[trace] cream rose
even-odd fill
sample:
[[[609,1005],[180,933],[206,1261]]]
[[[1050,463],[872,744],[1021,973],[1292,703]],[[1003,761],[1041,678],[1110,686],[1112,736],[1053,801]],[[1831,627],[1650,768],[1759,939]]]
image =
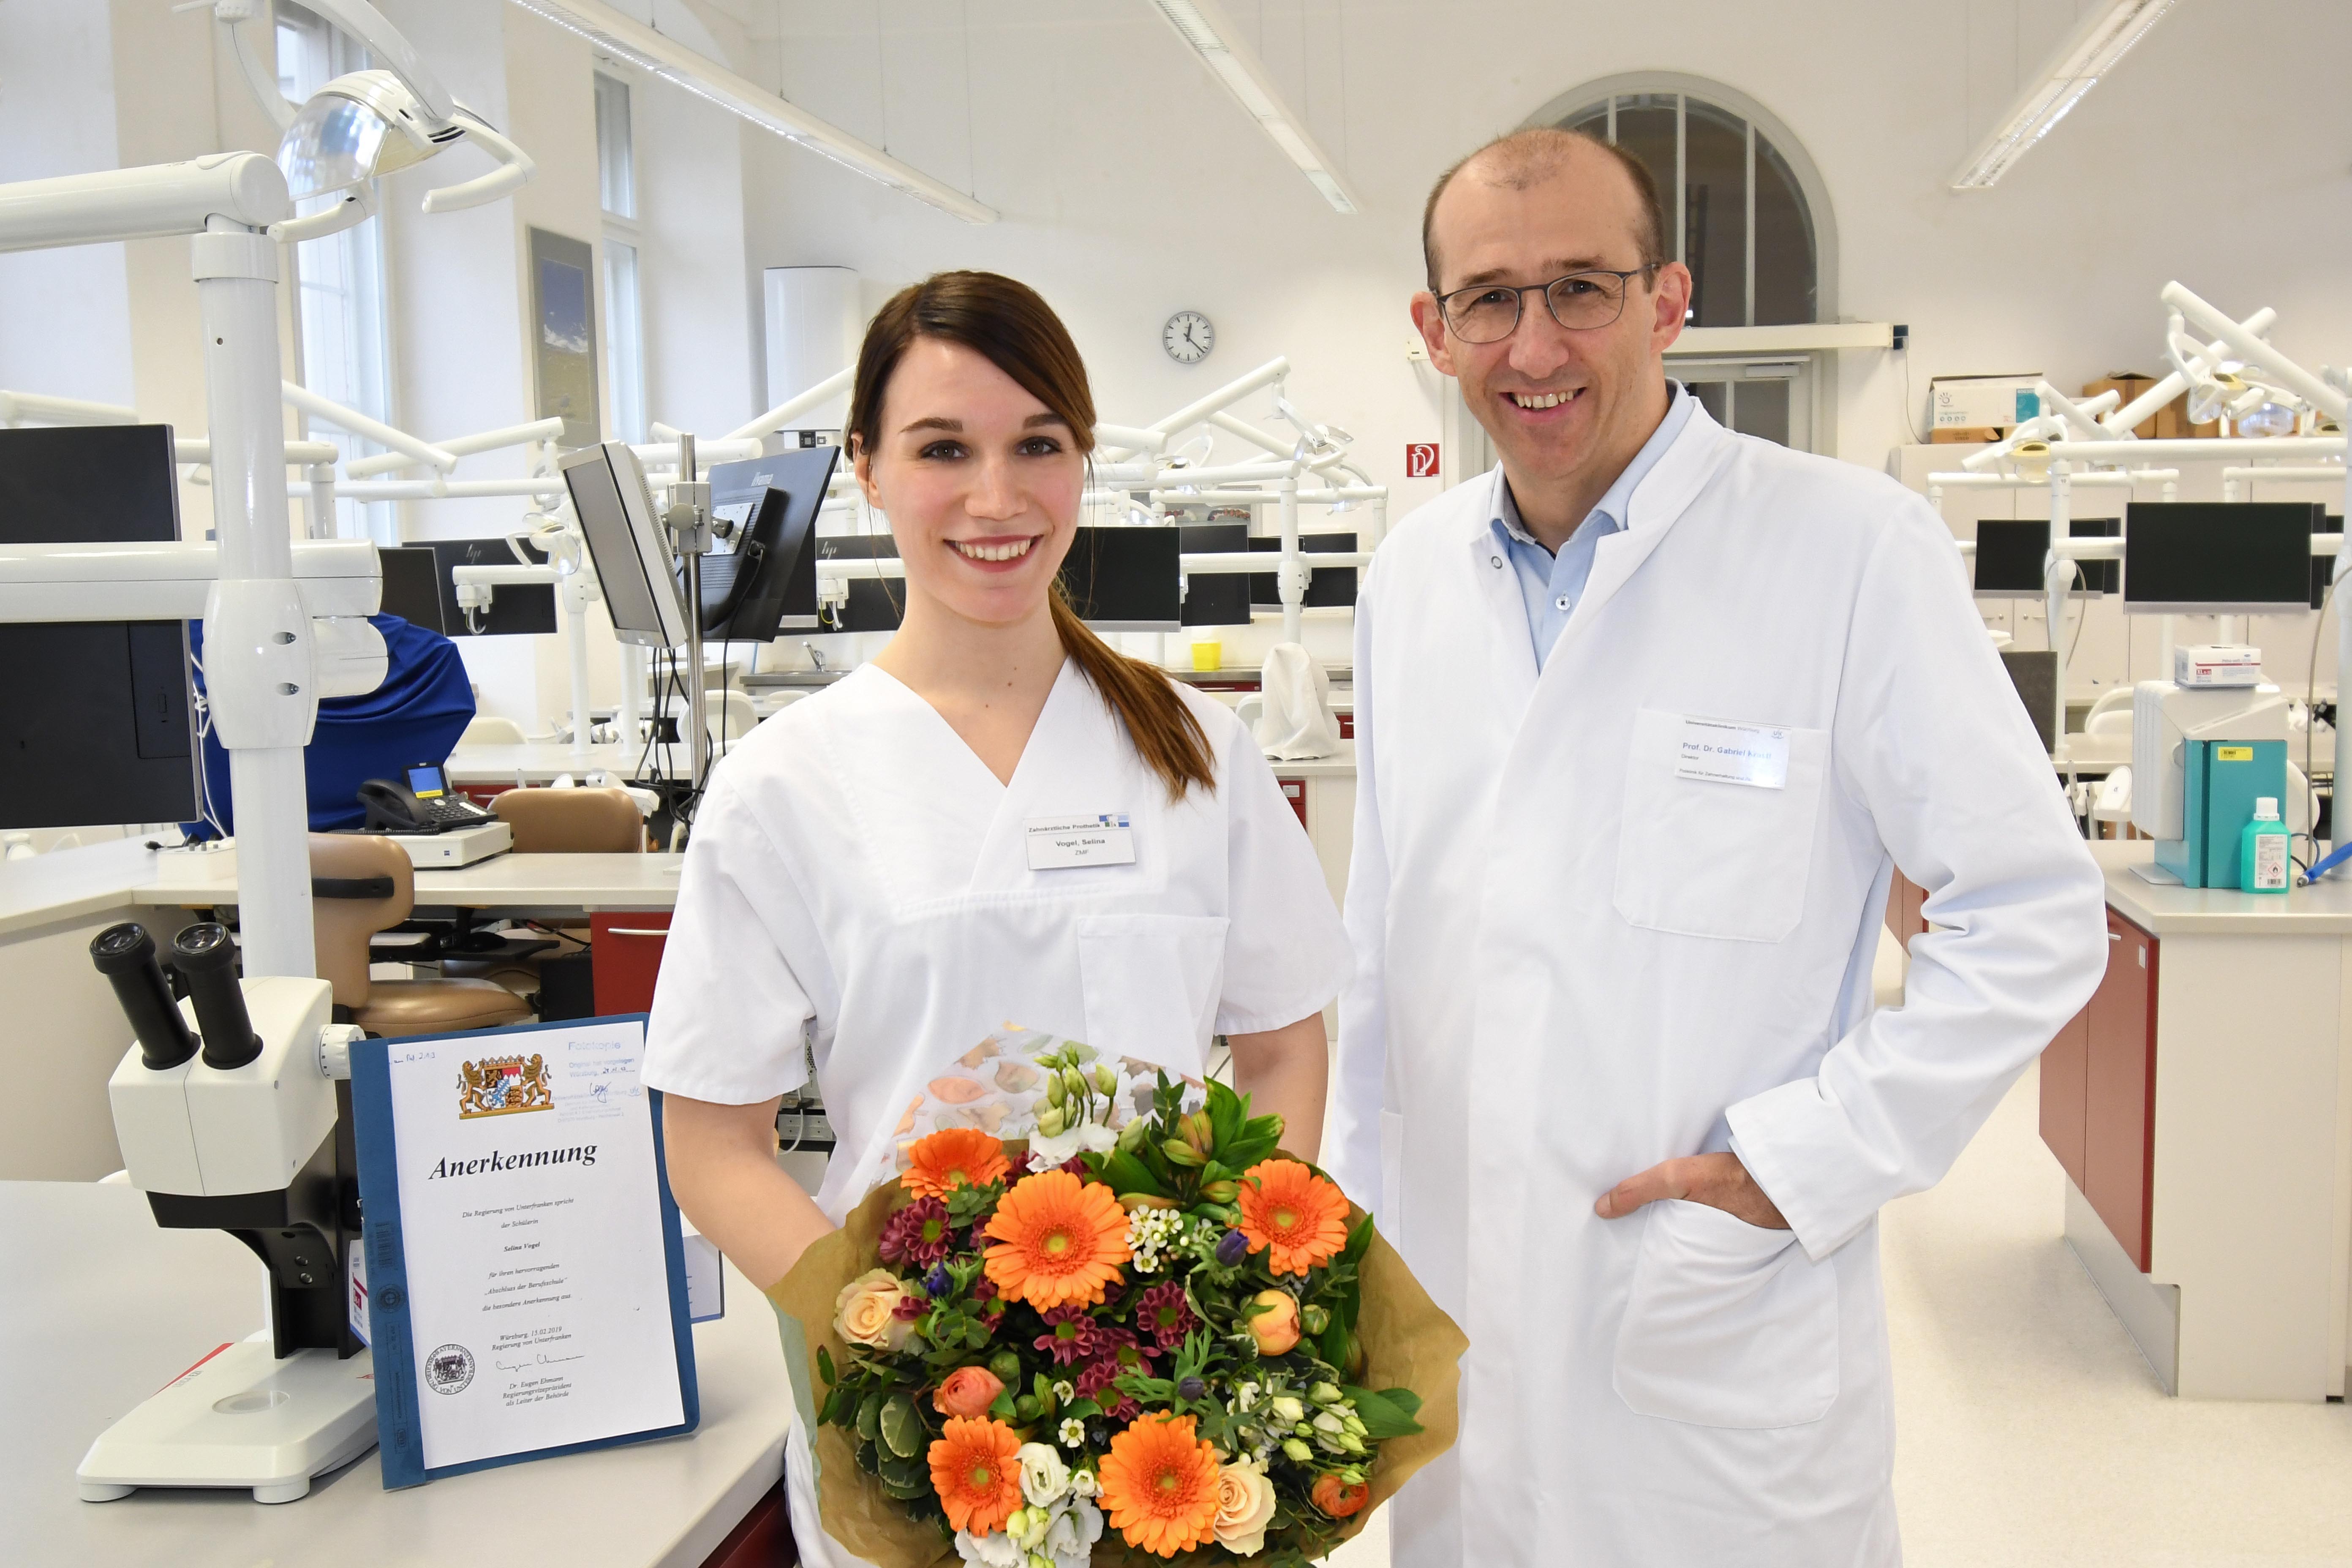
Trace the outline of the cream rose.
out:
[[[1212,1530],[1219,1544],[1240,1557],[1255,1555],[1264,1548],[1265,1532],[1276,1509],[1275,1490],[1264,1467],[1245,1458],[1221,1466],[1217,1476],[1218,1508]]]
[[[894,1311],[907,1294],[897,1279],[886,1268],[873,1269],[849,1283],[838,1293],[834,1327],[845,1342],[892,1352],[901,1347],[912,1331],[912,1321],[897,1319]]]

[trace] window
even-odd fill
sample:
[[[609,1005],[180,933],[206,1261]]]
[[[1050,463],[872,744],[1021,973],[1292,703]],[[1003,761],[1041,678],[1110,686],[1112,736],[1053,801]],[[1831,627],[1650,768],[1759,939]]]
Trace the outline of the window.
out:
[[[1762,106],[1716,82],[1668,73],[1638,73],[1595,81],[1554,100],[1528,121],[1583,131],[1630,152],[1643,163],[1659,187],[1666,254],[1689,267],[1694,286],[1685,337],[1668,354],[1668,369],[1723,426],[1798,448],[1832,451],[1835,358],[1801,350],[1771,352],[1706,343],[1706,329],[1787,326],[1834,320],[1835,236],[1826,189],[1792,135]]]
[[[1601,137],[1635,154],[1650,172],[1660,191],[1668,255],[1688,265],[1695,281],[1688,323],[1701,328],[1811,322],[1818,320],[1820,265],[1811,204],[1783,147],[1748,116],[1687,91],[1608,92],[1552,121]]]
[[[381,219],[373,218],[354,227],[294,247],[296,359],[303,386],[383,423],[392,422],[385,275]],[[279,92],[299,104],[334,77],[369,67],[367,54],[355,41],[289,0],[278,6],[276,40]],[[340,536],[372,538],[383,545],[400,542],[393,504],[338,500],[335,531]],[[333,443],[348,459],[383,451],[376,444],[323,424],[312,428],[305,419],[305,437]],[[300,205],[304,215],[320,210],[336,199],[329,196]]]
[[[605,299],[607,380],[613,391],[613,429],[621,439],[635,442],[647,440],[640,268],[640,232],[637,228],[630,85],[599,70],[594,79],[595,113],[603,226],[603,283]]]

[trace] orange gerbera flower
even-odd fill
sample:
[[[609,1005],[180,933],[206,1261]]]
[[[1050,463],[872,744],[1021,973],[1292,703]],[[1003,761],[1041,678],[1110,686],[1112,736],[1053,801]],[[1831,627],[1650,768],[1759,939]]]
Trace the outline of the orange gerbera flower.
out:
[[[1005,1175],[1011,1170],[999,1140],[978,1129],[958,1128],[938,1131],[912,1143],[907,1150],[911,1164],[900,1178],[903,1186],[919,1196],[945,1197],[955,1186],[966,1184],[983,1186]]]
[[[1165,1558],[1210,1543],[1220,1506],[1219,1461],[1214,1445],[1196,1436],[1194,1418],[1145,1415],[1114,1436],[1098,1468],[1101,1501],[1109,1520],[1130,1546]]]
[[[1347,1244],[1349,1204],[1336,1185],[1297,1161],[1275,1159],[1259,1163],[1245,1173],[1237,1195],[1241,1228],[1253,1253],[1271,1248],[1270,1271],[1302,1275],[1337,1255]]]
[[[933,1485],[953,1528],[980,1536],[996,1530],[1022,1503],[1018,1455],[1020,1437],[1002,1421],[950,1417],[945,1424],[943,1436],[929,1446],[928,1456]]]
[[[1103,1300],[1107,1285],[1123,1279],[1122,1267],[1130,1258],[1127,1244],[1128,1216],[1106,1184],[1082,1183],[1075,1174],[1057,1169],[1024,1178],[1008,1191],[985,1229],[995,1244],[985,1252],[986,1277],[1009,1299],[1023,1300],[1040,1310],[1069,1303],[1094,1305]]]

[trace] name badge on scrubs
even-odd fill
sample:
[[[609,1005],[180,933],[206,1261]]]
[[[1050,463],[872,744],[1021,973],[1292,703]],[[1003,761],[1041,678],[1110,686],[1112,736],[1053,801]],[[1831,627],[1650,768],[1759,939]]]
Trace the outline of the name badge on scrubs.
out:
[[[1032,871],[1078,867],[1134,864],[1136,855],[1129,816],[1125,813],[1108,813],[1092,816],[1029,819],[1026,825],[1027,865]]]
[[[1683,720],[1676,774],[1683,779],[1738,784],[1777,790],[1786,786],[1790,754],[1789,732],[1786,729],[1689,717]]]

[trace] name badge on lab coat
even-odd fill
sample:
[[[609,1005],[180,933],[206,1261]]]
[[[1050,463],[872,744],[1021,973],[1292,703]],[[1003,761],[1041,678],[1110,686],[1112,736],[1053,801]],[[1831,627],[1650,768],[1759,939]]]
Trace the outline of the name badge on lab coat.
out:
[[[1697,781],[1732,784],[1778,790],[1786,786],[1790,756],[1789,731],[1780,728],[1687,717],[1683,721],[1676,776]]]
[[[1031,819],[1026,824],[1027,865],[1032,871],[1089,866],[1134,864],[1136,855],[1129,816],[1125,813],[1106,813],[1094,816]]]

